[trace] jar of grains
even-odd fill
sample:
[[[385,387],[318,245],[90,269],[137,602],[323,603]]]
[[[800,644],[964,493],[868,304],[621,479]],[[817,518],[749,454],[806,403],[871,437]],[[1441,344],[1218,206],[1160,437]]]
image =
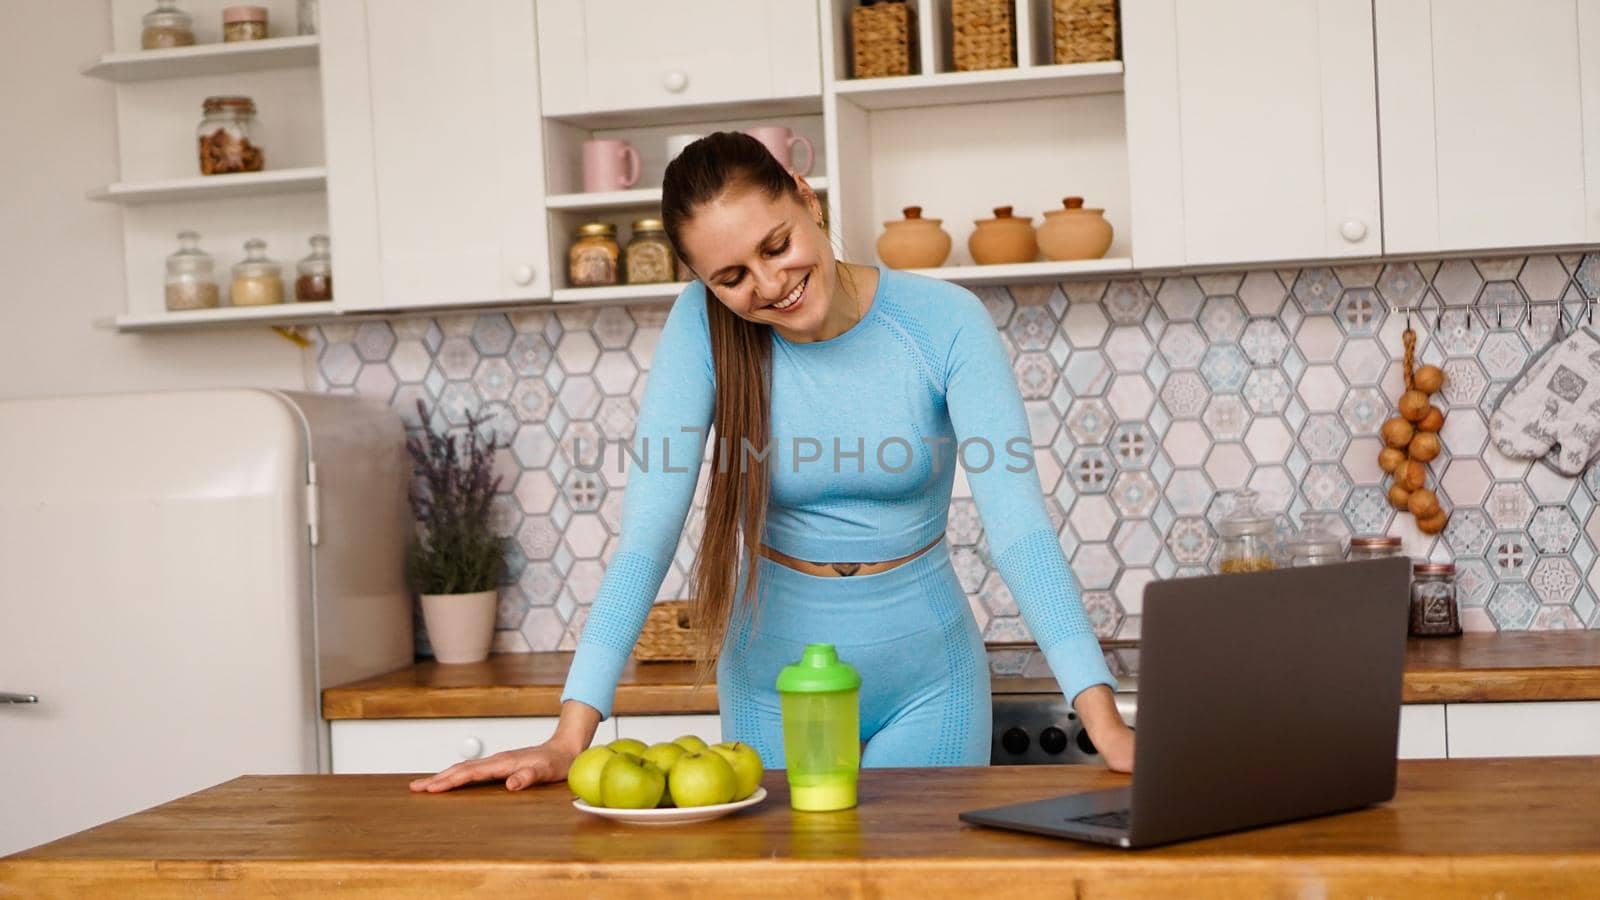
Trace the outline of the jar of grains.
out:
[[[223,12],[223,42],[249,41],[265,39],[268,35],[268,7],[251,5],[227,6]]]
[[[204,116],[197,130],[200,171],[202,175],[209,175],[260,171],[265,163],[261,148],[252,142],[251,135],[256,110],[253,101],[248,97],[212,96],[203,101]]]
[[[1454,636],[1462,633],[1455,586],[1455,567],[1453,563],[1425,561],[1414,563],[1409,612],[1409,634],[1413,636]]]
[[[617,285],[620,251],[615,235],[615,227],[602,221],[582,224],[577,230],[577,239],[569,248],[569,283],[575,287]]]
[[[195,41],[191,15],[176,7],[176,0],[157,0],[156,8],[142,17],[141,49],[159,49],[194,45]]]
[[[168,310],[177,311],[219,307],[219,288],[214,279],[214,260],[210,255],[198,249],[199,234],[194,231],[186,230],[179,233],[180,249],[166,258],[165,305]]]
[[[329,253],[329,237],[319,234],[309,238],[312,252],[298,262],[295,286],[295,297],[298,302],[332,300],[332,284],[331,257]]]
[[[1214,571],[1223,574],[1244,573],[1276,569],[1276,562],[1273,555],[1274,520],[1260,511],[1256,504],[1257,492],[1248,488],[1240,488],[1233,492],[1233,506],[1231,511],[1217,526],[1219,538],[1213,564]]]
[[[634,221],[632,227],[632,236],[625,251],[626,282],[630,284],[663,283],[673,281],[675,276],[674,253],[667,239],[662,221],[656,218],[645,218]]]
[[[266,242],[257,237],[245,242],[246,259],[233,266],[230,302],[233,306],[259,306],[283,303],[284,293],[280,264],[265,257]]]

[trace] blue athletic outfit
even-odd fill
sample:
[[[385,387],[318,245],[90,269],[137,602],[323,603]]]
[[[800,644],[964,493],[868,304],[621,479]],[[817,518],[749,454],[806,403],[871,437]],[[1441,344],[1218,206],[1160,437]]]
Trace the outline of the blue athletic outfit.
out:
[[[1115,685],[1083,609],[1080,592],[1045,509],[1021,397],[993,320],[975,294],[948,282],[880,268],[878,287],[859,322],[826,342],[792,343],[773,331],[769,505],[763,541],[779,552],[812,561],[879,561],[912,554],[944,533],[958,454],[985,528],[991,556],[1068,699],[1094,684]],[[983,641],[943,541],[896,568],[861,576],[815,576],[760,557],[755,620],[735,609],[717,669],[724,739],[750,743],[771,769],[784,767],[775,677],[809,642],[830,642],[861,674],[861,731],[864,766],[985,765],[991,740],[989,684]],[[609,715],[617,681],[673,557],[692,501],[713,413],[714,383],[706,304],[716,302],[697,281],[676,298],[657,345],[634,437],[620,538],[588,617],[562,694]]]

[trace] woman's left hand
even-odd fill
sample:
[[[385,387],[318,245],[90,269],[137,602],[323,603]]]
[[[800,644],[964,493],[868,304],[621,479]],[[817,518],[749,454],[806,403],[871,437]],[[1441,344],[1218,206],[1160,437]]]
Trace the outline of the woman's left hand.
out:
[[[1133,730],[1119,720],[1114,723],[1107,723],[1097,730],[1090,729],[1090,738],[1108,769],[1115,772],[1129,773],[1133,771],[1135,738]]]

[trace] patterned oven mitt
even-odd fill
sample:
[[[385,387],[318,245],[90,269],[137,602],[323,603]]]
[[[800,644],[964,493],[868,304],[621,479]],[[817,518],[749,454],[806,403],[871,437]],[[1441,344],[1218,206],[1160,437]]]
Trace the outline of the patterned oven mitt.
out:
[[[1588,328],[1581,328],[1554,344],[1521,375],[1504,396],[1490,420],[1491,437],[1497,449],[1512,458],[1542,458],[1556,470],[1568,476],[1579,476],[1600,450],[1600,336]]]

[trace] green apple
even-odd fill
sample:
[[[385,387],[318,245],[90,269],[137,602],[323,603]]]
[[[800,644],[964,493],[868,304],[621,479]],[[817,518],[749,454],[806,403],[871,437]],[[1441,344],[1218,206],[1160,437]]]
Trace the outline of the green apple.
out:
[[[601,777],[605,764],[619,754],[605,746],[594,746],[585,750],[576,757],[569,769],[567,780],[569,787],[578,797],[591,806],[601,806]]]
[[[689,751],[674,743],[662,742],[650,746],[640,755],[642,759],[654,764],[669,775],[674,764]]]
[[[677,744],[689,752],[697,752],[707,749],[707,743],[697,736],[693,735],[683,735],[673,740],[673,743]]]
[[[629,753],[640,758],[647,748],[646,744],[639,740],[631,738],[620,738],[605,745],[614,751]]]
[[[714,805],[731,802],[738,787],[738,779],[731,765],[720,755],[708,749],[684,755],[673,768],[667,786],[677,807],[694,807]]]
[[[764,770],[764,764],[758,752],[751,746],[737,742],[723,742],[710,746],[710,750],[718,754],[728,761],[737,778],[737,789],[733,800],[741,800],[753,794],[760,783]]]
[[[666,787],[666,775],[654,765],[627,754],[615,754],[605,765],[601,772],[600,783],[602,805],[609,808],[634,809],[646,809],[656,807]]]

